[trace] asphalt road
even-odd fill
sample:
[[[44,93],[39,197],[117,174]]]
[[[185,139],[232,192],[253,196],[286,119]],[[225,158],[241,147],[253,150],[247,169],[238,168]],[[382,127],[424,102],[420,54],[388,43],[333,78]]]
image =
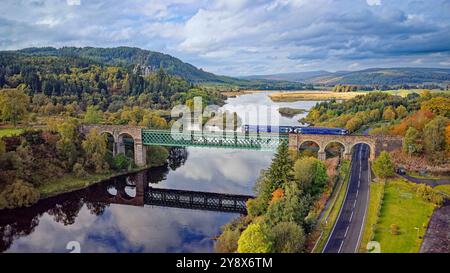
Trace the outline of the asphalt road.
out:
[[[362,144],[358,144],[355,148],[352,158],[352,164],[350,178],[344,203],[342,207],[337,220],[329,237],[324,249],[323,253],[354,253],[358,252],[358,245],[363,232],[366,210],[368,204],[369,184],[369,166],[368,162],[369,154],[369,146]]]

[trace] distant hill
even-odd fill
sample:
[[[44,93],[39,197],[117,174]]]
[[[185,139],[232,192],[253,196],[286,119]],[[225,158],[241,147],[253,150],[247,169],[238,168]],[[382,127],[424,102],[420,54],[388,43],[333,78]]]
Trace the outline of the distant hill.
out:
[[[143,70],[152,71],[162,68],[170,74],[179,76],[193,82],[225,82],[232,81],[232,78],[216,75],[212,73],[206,72],[190,64],[183,62],[179,59],[169,55],[157,52],[130,47],[102,48],[86,47],[81,48],[73,47],[65,47],[58,49],[49,47],[43,48],[28,48],[16,51],[19,53],[27,55],[50,56],[58,56],[62,57],[66,56],[86,58],[100,63],[117,66],[122,66],[139,67]]]
[[[311,84],[333,86],[337,84],[366,85],[390,85],[413,84],[436,83],[450,83],[450,69],[434,68],[372,68],[358,71],[339,71],[334,73],[326,71],[318,71],[291,73],[264,75],[247,76],[241,78],[254,80],[256,79],[298,81]]]
[[[306,72],[302,72],[284,73],[265,75],[253,75],[240,77],[241,79],[254,80],[270,80],[285,81],[302,82],[308,79],[312,78],[332,75],[333,73],[326,71],[310,71]]]
[[[59,49],[51,47],[45,47],[41,48],[28,48],[15,51],[0,51],[0,59],[5,53],[8,57],[15,56],[38,56],[45,57],[52,56],[73,61],[75,60],[81,62],[87,61],[101,65],[105,65],[120,66],[141,74],[146,74],[161,68],[169,74],[181,77],[194,84],[208,83],[229,86],[237,86],[244,89],[265,89],[269,90],[276,89],[289,90],[306,88],[303,83],[286,80],[256,79],[241,79],[225,76],[217,75],[203,70],[170,55],[158,52],[131,47],[100,48],[88,47],[79,48],[75,47],[64,47]]]
[[[327,75],[322,75],[305,79],[305,81],[315,84],[328,85],[330,86],[338,84],[367,85],[391,85],[412,84],[435,83],[445,83],[450,82],[450,69],[434,68],[374,68],[358,71],[346,71],[338,72]]]

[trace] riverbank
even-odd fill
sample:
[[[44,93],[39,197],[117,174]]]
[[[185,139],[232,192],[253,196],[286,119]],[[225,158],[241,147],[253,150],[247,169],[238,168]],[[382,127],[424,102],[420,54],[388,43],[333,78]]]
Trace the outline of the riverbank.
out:
[[[88,174],[83,177],[78,177],[74,174],[71,173],[63,175],[62,177],[52,179],[47,181],[42,184],[37,188],[40,194],[40,200],[56,196],[62,194],[71,192],[83,189],[95,184],[117,177],[125,175],[133,174],[144,170],[150,168],[150,166],[144,166],[146,167],[136,168],[128,171],[118,172],[110,172],[99,174]]]
[[[366,95],[368,92],[349,92],[343,93],[327,91],[311,90],[307,90],[303,91],[283,92],[278,92],[269,94],[270,99],[275,102],[289,102],[302,101],[300,100],[307,101],[319,101],[335,99],[338,100],[348,100],[353,98],[359,95]]]

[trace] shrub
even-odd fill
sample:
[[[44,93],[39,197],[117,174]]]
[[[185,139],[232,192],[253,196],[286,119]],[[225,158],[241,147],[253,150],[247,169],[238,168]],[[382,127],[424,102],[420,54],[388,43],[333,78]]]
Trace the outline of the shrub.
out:
[[[73,167],[73,170],[72,170],[76,177],[81,178],[86,176],[87,174],[87,173],[84,169],[82,165],[83,164],[77,163],[75,163]]]
[[[304,246],[305,240],[305,235],[303,230],[300,226],[295,223],[291,222],[279,222],[272,230],[270,236],[273,243],[273,251],[277,253],[298,253],[302,252]]]
[[[12,209],[12,208],[25,207],[29,206],[35,203],[39,200],[40,194],[31,184],[23,182],[22,180],[17,180],[9,185],[5,187],[4,191],[1,194],[0,200],[1,199],[0,203],[4,203],[3,205],[4,207]]]
[[[221,253],[233,253],[237,251],[238,246],[238,242],[240,235],[240,234],[239,230],[235,230],[227,229],[220,235],[215,244],[215,248],[216,252]]]
[[[265,213],[267,206],[262,198],[256,198],[252,199],[249,199],[246,204],[248,215],[252,216],[253,217],[259,216]]]
[[[130,165],[131,161],[125,154],[121,153],[120,153],[114,157],[113,160],[113,168],[116,170],[123,170],[127,169]]]
[[[424,201],[430,202],[440,207],[443,203],[444,199],[441,194],[440,194],[433,189],[433,188],[429,186],[424,184],[421,184],[417,186],[416,192],[420,198],[421,197]]]
[[[390,229],[391,234],[394,235],[399,235],[400,233],[398,225],[394,224],[391,224]]]

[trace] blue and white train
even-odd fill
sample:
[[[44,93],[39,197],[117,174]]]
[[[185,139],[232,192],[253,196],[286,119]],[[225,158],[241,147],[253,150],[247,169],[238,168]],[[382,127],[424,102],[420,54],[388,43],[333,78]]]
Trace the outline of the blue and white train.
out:
[[[308,134],[336,135],[348,135],[348,129],[338,128],[317,127],[295,126],[282,126],[260,125],[244,125],[242,130],[246,133],[254,132],[257,133],[280,133],[285,134],[289,133]]]

